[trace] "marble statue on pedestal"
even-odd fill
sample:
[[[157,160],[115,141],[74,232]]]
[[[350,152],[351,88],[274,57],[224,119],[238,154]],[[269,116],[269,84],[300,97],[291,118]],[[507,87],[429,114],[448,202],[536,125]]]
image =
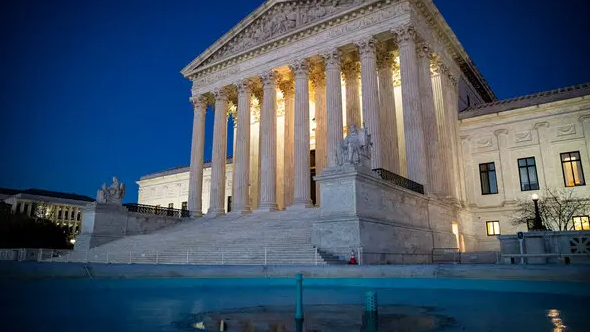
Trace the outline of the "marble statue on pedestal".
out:
[[[337,149],[336,153],[337,165],[341,166],[345,164],[351,164],[355,166],[369,166],[371,157],[370,153],[370,149],[372,145],[371,137],[366,128],[358,129],[353,123],[349,128],[348,134],[341,142]]]
[[[108,188],[106,184],[107,183],[103,183],[102,188],[98,190],[97,194],[96,203],[105,203],[122,204],[122,200],[125,194],[125,185],[122,183],[120,183],[117,177],[113,177],[113,182]]]

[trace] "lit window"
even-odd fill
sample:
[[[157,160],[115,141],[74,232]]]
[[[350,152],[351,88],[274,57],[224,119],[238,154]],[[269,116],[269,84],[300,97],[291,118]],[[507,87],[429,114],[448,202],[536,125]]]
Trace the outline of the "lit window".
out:
[[[483,195],[490,194],[498,194],[496,176],[495,165],[492,161],[491,163],[484,163],[479,165],[480,173],[480,178],[482,193]]]
[[[182,202],[181,205],[181,209],[184,210],[188,210],[188,202],[184,201],[186,202]]]
[[[499,221],[487,221],[486,223],[487,235],[490,236],[501,235],[500,230]]]
[[[521,191],[535,190],[539,189],[536,167],[535,158],[533,157],[518,159],[519,175],[520,177]]]
[[[169,209],[173,209],[174,207],[174,203],[169,203],[168,206]]]
[[[574,230],[578,231],[585,230],[590,230],[590,220],[589,216],[577,216],[573,217]]]
[[[561,156],[562,167],[564,178],[566,188],[567,187],[581,186],[585,185],[584,177],[583,172],[579,151],[574,152],[562,153]]]

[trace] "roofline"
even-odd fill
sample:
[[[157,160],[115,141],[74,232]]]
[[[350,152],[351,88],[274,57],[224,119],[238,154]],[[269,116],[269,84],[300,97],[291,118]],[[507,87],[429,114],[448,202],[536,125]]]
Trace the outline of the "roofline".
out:
[[[190,166],[180,166],[153,173],[150,173],[140,177],[140,181],[148,180],[151,179],[164,176],[174,175],[190,171]],[[213,161],[209,160],[203,163],[203,168],[210,168]],[[233,164],[233,157],[227,157],[226,161],[226,165]]]
[[[459,120],[471,118],[490,114],[499,113],[522,108],[570,99],[579,97],[590,96],[590,83],[584,83],[582,84],[576,85],[550,90],[530,94],[479,105],[472,106],[460,112],[459,113]]]

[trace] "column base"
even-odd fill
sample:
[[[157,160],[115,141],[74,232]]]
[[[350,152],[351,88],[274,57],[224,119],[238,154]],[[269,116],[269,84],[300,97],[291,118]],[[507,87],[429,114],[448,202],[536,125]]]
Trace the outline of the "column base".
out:
[[[246,207],[242,208],[237,208],[228,213],[228,214],[233,215],[242,215],[251,214],[252,212],[250,208],[249,207]]]
[[[314,206],[311,201],[310,199],[309,201],[303,202],[296,202],[289,206],[288,206],[286,210],[288,211],[297,210],[301,210],[305,209],[314,208]]]
[[[196,212],[191,212],[190,215],[191,218],[201,218],[203,215],[204,214],[200,211]]]
[[[271,212],[278,211],[278,207],[276,203],[261,203],[258,208],[251,212],[254,213],[267,213]]]
[[[210,208],[209,208],[206,214],[206,217],[215,217],[226,214],[224,209]]]

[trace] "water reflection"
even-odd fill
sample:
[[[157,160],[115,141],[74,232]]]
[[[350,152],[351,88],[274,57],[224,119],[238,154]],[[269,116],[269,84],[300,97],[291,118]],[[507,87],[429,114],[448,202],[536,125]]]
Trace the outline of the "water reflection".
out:
[[[562,332],[566,331],[567,326],[563,324],[563,322],[561,318],[560,317],[560,311],[556,309],[551,309],[547,311],[547,315],[551,320],[552,324],[554,325],[553,332]]]

